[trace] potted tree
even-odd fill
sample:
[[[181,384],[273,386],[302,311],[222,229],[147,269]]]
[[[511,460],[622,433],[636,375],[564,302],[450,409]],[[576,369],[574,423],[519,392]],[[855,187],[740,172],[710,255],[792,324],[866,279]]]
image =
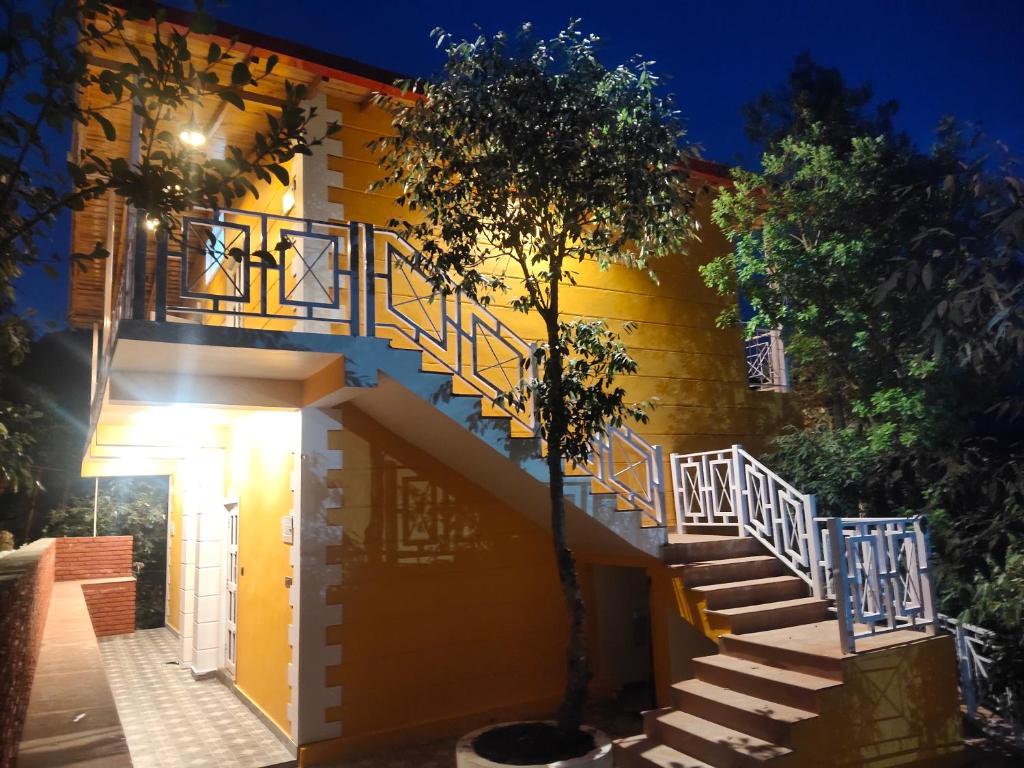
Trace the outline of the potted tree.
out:
[[[658,79],[640,58],[608,70],[596,56],[597,37],[582,33],[576,20],[552,39],[537,39],[526,24],[512,37],[503,33],[455,43],[440,29],[432,33],[448,55],[441,78],[401,84],[416,97],[403,100],[378,97],[393,113],[394,134],[372,144],[381,153],[386,175],[374,188],[403,190],[397,201],[412,214],[407,221],[389,222],[421,247],[418,262],[438,293],[461,291],[485,305],[498,295],[510,296],[513,309],[540,320],[544,330],[532,361],[538,373],[496,399],[518,410],[532,405],[547,452],[552,540],[569,621],[565,694],[556,721],[500,725],[471,734],[460,742],[458,761],[464,766],[610,764],[610,743],[594,730],[580,727],[591,673],[584,633],[584,608],[575,560],[566,540],[564,486],[565,462],[582,464],[590,457],[592,441],[611,425],[647,420],[646,404],[629,402],[616,377],[637,371],[617,330],[596,319],[564,316],[561,301],[563,288],[573,284],[580,264],[586,260],[649,269],[652,259],[678,251],[693,228],[693,198],[679,164],[682,130],[670,101],[657,94]]]

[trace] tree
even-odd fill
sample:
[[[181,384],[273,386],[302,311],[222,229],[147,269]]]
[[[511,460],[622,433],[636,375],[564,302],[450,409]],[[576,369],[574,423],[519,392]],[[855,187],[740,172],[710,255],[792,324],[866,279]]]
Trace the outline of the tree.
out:
[[[873,90],[870,84],[848,86],[839,69],[822,66],[805,51],[798,55],[785,84],[774,91],[767,91],[743,108],[746,134],[751,141],[765,149],[773,149],[785,138],[796,139],[805,138],[812,129],[818,132],[817,139],[843,153],[849,150],[853,137],[883,137],[904,143],[908,140],[901,134],[898,138],[893,130],[892,120],[898,110],[898,104],[894,99],[873,106]]]
[[[715,199],[713,218],[734,243],[734,251],[703,268],[705,280],[723,294],[740,290],[753,308],[747,327],[783,327],[804,423],[773,441],[769,460],[784,476],[817,494],[824,514],[880,516],[926,514],[932,530],[942,607],[999,632],[1000,665],[993,674],[1013,685],[1014,702],[1024,702],[1024,665],[1019,654],[1022,619],[1018,588],[1024,554],[1024,243],[1024,183],[1016,166],[990,141],[949,119],[940,122],[934,147],[928,154],[890,133],[862,134],[873,121],[858,112],[841,114],[837,126],[794,119],[764,154],[759,171],[734,170],[735,187]],[[824,94],[813,102],[852,103],[849,94]],[[836,135],[849,135],[849,142],[836,144]]]
[[[93,535],[94,503],[96,508],[97,536],[133,535],[133,572],[137,579],[136,610],[136,627],[141,628],[163,627],[165,617],[165,594],[167,559],[166,547],[168,504],[168,481],[166,477],[122,477],[101,479],[98,499],[91,494],[79,496],[50,511],[43,535],[50,537],[77,537]]]
[[[167,23],[165,11],[149,2],[127,2],[127,11],[106,0],[52,0],[40,8],[35,2],[0,1],[2,73],[0,77],[0,361],[0,379],[22,358],[30,336],[23,321],[16,315],[14,282],[26,267],[57,257],[44,253],[44,244],[63,214],[82,210],[88,202],[112,192],[166,228],[175,216],[193,207],[227,207],[235,197],[248,193],[259,196],[253,180],[288,182],[284,164],[297,153],[306,154],[324,138],[309,136],[306,129],[315,110],[301,106],[307,95],[305,85],[285,83],[286,96],[278,114],[267,114],[266,130],[255,133],[252,147],[226,146],[222,157],[200,151],[179,138],[188,116],[210,99],[236,110],[245,110],[244,89],[271,75],[278,60],[270,55],[256,71],[245,56],[211,42],[204,57],[192,56],[193,38],[215,32],[215,25],[198,0],[188,30]],[[21,404],[0,399],[0,486],[14,491],[34,481],[30,458],[32,410]],[[139,122],[138,151],[131,159],[92,145],[66,160],[52,146],[66,140],[68,128],[98,127],[111,145],[118,137],[110,111],[129,106]],[[126,35],[126,24],[141,21],[154,25],[146,48],[131,43]],[[77,96],[83,89],[96,89],[108,98],[104,104],[85,105]],[[128,58],[124,64],[101,65],[102,55],[115,47]],[[72,259],[104,258],[109,255],[99,242],[89,253],[73,254]]]
[[[535,356],[541,374],[497,399],[520,410],[536,402],[541,437],[546,442],[553,542],[561,586],[570,619],[565,696],[558,720],[564,732],[574,731],[580,723],[590,672],[583,632],[584,609],[574,559],[565,537],[564,462],[584,463],[591,454],[591,441],[609,426],[646,418],[644,403],[630,403],[615,378],[637,370],[619,336],[599,320],[563,317],[562,290],[574,283],[577,265],[590,259],[604,268],[615,263],[646,269],[654,258],[677,252],[691,225],[692,199],[679,166],[682,131],[670,101],[657,95],[658,79],[641,59],[608,70],[596,56],[597,37],[583,34],[575,21],[553,39],[537,39],[526,24],[513,37],[503,34],[455,43],[440,29],[433,34],[448,56],[441,79],[404,84],[416,94],[415,100],[381,100],[394,114],[394,135],[376,142],[388,174],[376,187],[401,190],[397,201],[411,212],[409,221],[391,222],[422,246],[417,260],[440,294],[461,291],[484,304],[506,294],[514,310],[540,318],[545,334]]]

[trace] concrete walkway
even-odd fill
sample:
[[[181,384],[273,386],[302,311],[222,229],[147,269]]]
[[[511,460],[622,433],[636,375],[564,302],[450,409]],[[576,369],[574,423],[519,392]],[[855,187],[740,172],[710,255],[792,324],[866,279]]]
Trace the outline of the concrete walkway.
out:
[[[291,754],[268,728],[225,686],[216,679],[194,680],[189,670],[176,664],[175,637],[165,628],[100,639],[100,651],[135,768],[261,768],[283,764],[294,764]]]

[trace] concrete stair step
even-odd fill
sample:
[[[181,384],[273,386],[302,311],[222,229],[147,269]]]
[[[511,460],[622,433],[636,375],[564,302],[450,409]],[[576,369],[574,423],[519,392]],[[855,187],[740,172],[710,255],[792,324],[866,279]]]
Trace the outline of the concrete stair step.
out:
[[[724,635],[719,638],[721,653],[767,665],[805,674],[816,675],[842,681],[842,660],[845,655],[839,647],[838,623],[834,621],[822,621],[796,627],[785,627],[738,635]]]
[[[642,734],[614,741],[613,745],[614,765],[618,768],[712,768],[709,764],[681,752]]]
[[[697,679],[689,679],[673,685],[673,700],[678,710],[690,713],[733,729],[779,745],[792,746],[791,733],[796,724],[817,717],[813,713],[716,685]]]
[[[750,537],[708,534],[674,533],[668,535],[668,542],[662,553],[664,561],[670,564],[679,564],[764,554],[758,542]]]
[[[725,558],[670,566],[682,574],[684,587],[696,587],[705,585],[785,574],[785,566],[776,556],[759,554],[732,558]]]
[[[707,610],[706,613],[720,624],[729,627],[731,634],[744,634],[777,628],[809,624],[825,620],[828,615],[828,601],[810,597],[803,597],[794,599],[730,608]]]
[[[707,609],[721,609],[794,599],[807,596],[808,587],[800,578],[790,575],[780,575],[739,581],[705,585],[693,589],[704,597]]]
[[[686,712],[675,710],[656,716],[653,726],[662,743],[678,751],[696,758],[719,768],[752,768],[767,765],[792,753],[791,749],[750,735]]]
[[[757,698],[812,712],[821,712],[826,692],[842,684],[830,678],[796,672],[755,662],[737,657],[718,654],[710,656],[694,658],[695,678],[724,688],[728,688]]]

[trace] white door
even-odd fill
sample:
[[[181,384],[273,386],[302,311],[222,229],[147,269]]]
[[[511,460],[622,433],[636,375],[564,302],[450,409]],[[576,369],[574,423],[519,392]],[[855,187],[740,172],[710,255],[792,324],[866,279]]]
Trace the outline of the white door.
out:
[[[225,619],[225,634],[224,667],[233,681],[236,673],[237,639],[237,605],[238,561],[239,506],[236,501],[225,504],[227,525],[226,546]]]

